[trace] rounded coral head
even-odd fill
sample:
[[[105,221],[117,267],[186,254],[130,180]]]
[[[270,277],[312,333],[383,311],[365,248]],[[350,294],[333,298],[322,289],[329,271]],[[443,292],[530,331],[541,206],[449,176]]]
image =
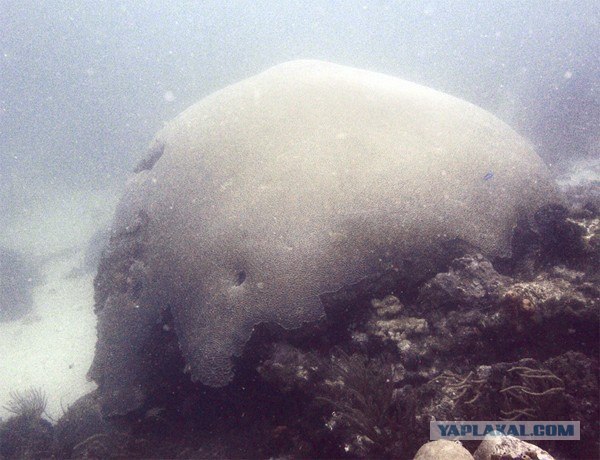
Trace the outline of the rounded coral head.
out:
[[[527,215],[554,198],[554,188],[545,166],[526,141],[493,115],[467,102],[429,88],[389,76],[320,61],[294,61],[280,65],[214,93],[184,111],[158,133],[148,155],[130,182],[118,209],[113,230],[113,267],[103,263],[99,277],[111,278],[113,271],[127,271],[135,290],[125,282],[117,293],[99,283],[99,343],[91,375],[100,385],[99,392],[119,412],[139,405],[150,370],[145,349],[154,327],[169,313],[190,377],[209,386],[223,386],[232,379],[232,357],[240,356],[256,324],[274,322],[289,330],[319,319],[324,313],[319,295],[356,283],[368,277],[395,270],[414,280],[424,276],[444,258],[445,243],[461,239],[491,257],[509,255],[512,230],[520,215]],[[131,251],[118,261],[118,248]]]

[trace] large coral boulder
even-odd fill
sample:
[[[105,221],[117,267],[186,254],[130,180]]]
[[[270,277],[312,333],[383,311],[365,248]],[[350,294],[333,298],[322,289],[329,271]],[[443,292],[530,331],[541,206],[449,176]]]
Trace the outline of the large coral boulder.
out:
[[[111,242],[97,277],[98,346],[90,375],[97,382],[104,411],[121,414],[139,406],[147,394],[152,376],[164,365],[173,365],[178,344],[192,379],[214,387],[226,385],[232,378],[233,358],[240,355],[258,323],[275,323],[289,330],[324,316],[320,295],[392,270],[410,281],[429,275],[446,257],[446,242],[461,240],[491,258],[510,254],[512,230],[520,216],[528,216],[555,198],[554,187],[545,166],[526,141],[493,115],[460,99],[389,76],[318,61],[297,61],[283,64],[210,95],[179,115],[158,133],[147,156],[131,180],[116,213]]]

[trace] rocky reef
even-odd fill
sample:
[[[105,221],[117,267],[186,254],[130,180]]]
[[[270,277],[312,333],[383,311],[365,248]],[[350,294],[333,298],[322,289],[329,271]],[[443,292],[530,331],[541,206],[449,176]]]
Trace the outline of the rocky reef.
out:
[[[16,417],[0,425],[0,454],[6,458],[54,456],[65,458],[406,458],[498,458],[583,459],[594,458],[599,450],[599,379],[598,370],[600,311],[600,215],[596,188],[570,190],[567,205],[542,208],[532,222],[522,224],[514,233],[512,259],[489,259],[464,247],[444,270],[408,289],[391,276],[368,281],[321,298],[327,315],[322,321],[290,332],[275,324],[260,324],[236,364],[235,380],[223,389],[192,382],[170,336],[169,317],[151,339],[166,342],[171,368],[161,368],[161,382],[138,410],[116,417],[105,417],[96,394],[87,395],[71,407],[53,428],[41,420],[39,408],[26,414],[16,406]],[[499,440],[465,441],[462,446],[451,441],[428,442],[430,420],[573,420],[581,422],[581,442],[538,441],[533,445],[508,437]],[[124,293],[134,289],[135,280],[122,280]]]

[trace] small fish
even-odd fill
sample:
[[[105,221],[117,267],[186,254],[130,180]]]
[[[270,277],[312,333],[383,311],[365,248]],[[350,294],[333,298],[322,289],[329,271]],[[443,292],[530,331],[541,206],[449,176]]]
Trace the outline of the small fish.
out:
[[[491,170],[484,175],[483,180],[487,181],[492,179],[494,176],[494,174]]]

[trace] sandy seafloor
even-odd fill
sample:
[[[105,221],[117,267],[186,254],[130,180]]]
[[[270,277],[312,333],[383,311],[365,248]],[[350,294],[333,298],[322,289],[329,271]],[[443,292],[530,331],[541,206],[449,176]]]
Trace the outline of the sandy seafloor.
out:
[[[48,397],[47,418],[57,420],[68,406],[80,397],[96,387],[85,378],[93,357],[96,335],[93,307],[93,273],[81,271],[88,242],[96,230],[109,224],[117,198],[114,191],[74,192],[67,189],[59,193],[54,189],[38,204],[21,211],[0,228],[0,245],[20,252],[34,262],[40,273],[39,282],[33,289],[33,310],[22,319],[8,322],[0,322],[0,418],[5,419],[10,415],[4,406],[10,401],[10,392],[36,388],[42,389]]]

